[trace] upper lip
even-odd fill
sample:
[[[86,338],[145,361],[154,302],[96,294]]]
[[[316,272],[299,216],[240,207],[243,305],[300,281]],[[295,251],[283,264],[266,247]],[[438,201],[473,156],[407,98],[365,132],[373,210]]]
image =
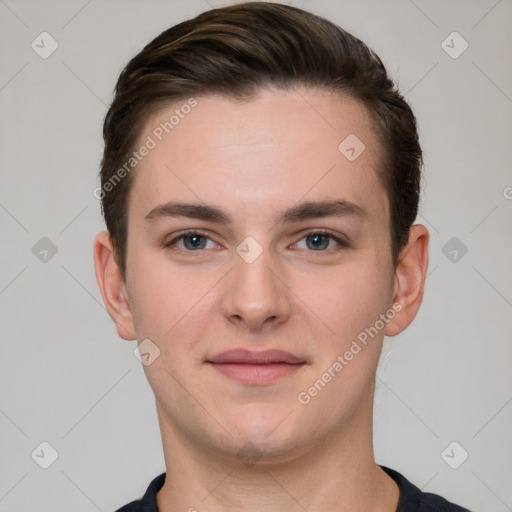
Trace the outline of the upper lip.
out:
[[[305,360],[286,351],[275,349],[260,351],[252,351],[245,349],[232,349],[217,354],[212,358],[207,360],[207,362],[218,364],[225,364],[229,363],[236,364],[273,364],[277,363],[298,364],[305,363]]]

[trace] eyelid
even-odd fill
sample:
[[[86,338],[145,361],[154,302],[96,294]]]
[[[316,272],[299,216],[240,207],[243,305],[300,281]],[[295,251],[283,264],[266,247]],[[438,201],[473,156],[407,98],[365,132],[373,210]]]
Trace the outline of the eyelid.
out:
[[[341,247],[346,248],[350,248],[351,246],[350,242],[344,237],[326,229],[309,229],[309,230],[302,232],[299,239],[291,245],[296,244],[305,238],[311,235],[325,235],[330,237]],[[207,232],[197,228],[191,228],[178,233],[169,241],[164,243],[164,248],[172,248],[180,240],[184,237],[196,234],[202,236],[218,245],[208,234]],[[314,253],[330,253],[333,249],[330,250],[308,251]],[[196,252],[203,252],[204,249],[195,251],[187,250],[183,252],[195,253]]]
[[[174,235],[172,239],[167,242],[164,242],[164,248],[170,248],[176,244],[179,240],[186,236],[194,235],[195,234],[200,235],[217,244],[208,234],[207,232],[197,228],[190,228],[190,229],[182,231]],[[185,251],[188,252],[203,252],[199,250],[197,251]]]
[[[294,245],[308,236],[317,234],[330,236],[338,245],[344,248],[350,248],[351,246],[349,240],[345,237],[329,230],[323,229],[310,229],[300,235],[302,235],[298,241],[293,244]],[[307,252],[318,253],[330,253],[333,249],[329,250],[314,251],[312,250]]]

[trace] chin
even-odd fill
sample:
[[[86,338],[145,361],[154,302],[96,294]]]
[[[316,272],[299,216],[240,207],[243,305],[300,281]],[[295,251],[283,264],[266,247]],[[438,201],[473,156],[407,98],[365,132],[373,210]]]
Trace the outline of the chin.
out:
[[[248,404],[235,406],[232,410],[225,412],[224,417],[229,418],[230,430],[235,438],[251,436],[255,438],[270,439],[274,437],[278,432],[287,433],[291,423],[291,418],[294,414],[294,408],[285,404],[269,403],[250,403]]]
[[[261,435],[257,436],[252,436],[248,435],[237,439],[236,443],[231,446],[229,450],[229,455],[233,456],[241,462],[244,467],[265,467],[285,463],[295,458],[299,455],[297,451],[301,448],[300,443],[297,439],[281,437],[276,437],[272,439]]]
[[[233,435],[230,441],[229,452],[242,458],[255,459],[266,459],[271,462],[283,461],[291,457],[298,447],[307,442],[307,437],[297,423],[297,418],[293,418],[294,414],[292,407],[288,409],[280,407],[252,404],[248,408],[241,407],[228,429]]]

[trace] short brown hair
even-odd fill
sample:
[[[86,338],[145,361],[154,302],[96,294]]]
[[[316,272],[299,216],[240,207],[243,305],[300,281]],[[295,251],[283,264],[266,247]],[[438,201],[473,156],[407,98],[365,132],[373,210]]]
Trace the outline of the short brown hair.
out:
[[[261,86],[270,85],[282,88],[304,85],[346,94],[359,100],[366,106],[374,122],[376,131],[384,149],[384,159],[379,176],[389,198],[392,260],[396,267],[401,251],[408,241],[409,231],[417,215],[419,199],[422,158],[414,114],[389,77],[380,58],[360,40],[326,19],[295,7],[275,3],[249,2],[208,11],[170,28],[159,35],[128,63],[122,72],[115,87],[115,97],[104,121],[103,132],[105,147],[100,171],[102,212],[115,249],[117,262],[124,278],[126,273],[127,217],[128,200],[132,181],[130,172],[112,187],[112,179],[121,166],[129,159],[145,122],[152,113],[169,103],[199,95],[216,93],[242,99],[254,95]]]

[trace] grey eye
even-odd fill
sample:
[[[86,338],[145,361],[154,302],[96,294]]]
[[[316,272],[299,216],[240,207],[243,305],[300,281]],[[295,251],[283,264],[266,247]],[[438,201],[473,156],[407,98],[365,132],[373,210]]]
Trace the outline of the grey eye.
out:
[[[191,235],[186,235],[182,236],[185,247],[190,250],[203,249],[206,245],[207,238],[202,235],[196,234]]]
[[[317,250],[326,249],[329,245],[329,243],[332,237],[330,235],[322,234],[314,234],[306,236],[306,243],[308,247],[313,250]]]

